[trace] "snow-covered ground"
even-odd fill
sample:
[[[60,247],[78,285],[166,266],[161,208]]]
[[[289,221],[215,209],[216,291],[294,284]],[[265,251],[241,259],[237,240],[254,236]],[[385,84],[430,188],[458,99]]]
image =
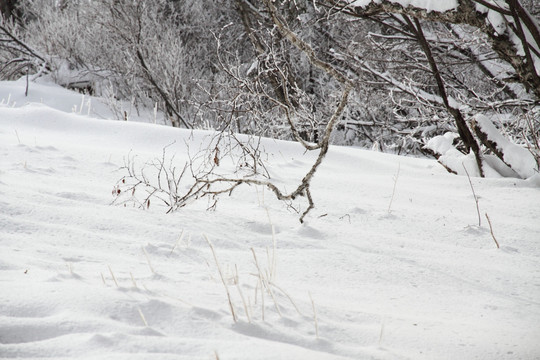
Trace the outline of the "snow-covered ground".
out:
[[[317,206],[301,225],[296,214],[261,187],[240,187],[230,196],[222,197],[214,211],[206,211],[206,199],[168,215],[157,201],[147,210],[111,205],[113,187],[124,174],[119,170],[129,152],[142,162],[161,156],[163,147],[177,140],[168,150],[180,165],[187,159],[186,143],[195,149],[209,134],[144,123],[103,120],[80,109],[81,96],[50,85],[31,84],[28,100],[24,96],[24,82],[0,82],[0,293],[0,358],[195,359],[540,359],[540,185],[538,179],[472,179],[483,221],[480,227],[468,177],[451,175],[433,160],[409,158],[334,146],[314,179],[312,192]],[[281,186],[292,188],[314,158],[292,143],[264,140],[270,170]],[[238,319],[235,323],[215,259],[219,262]],[[271,291],[260,291],[260,273],[272,280]],[[484,213],[488,213],[500,250],[495,245]],[[215,256],[203,235],[213,243]],[[260,271],[256,267],[252,249],[256,253]],[[94,104],[99,113],[107,111]]]

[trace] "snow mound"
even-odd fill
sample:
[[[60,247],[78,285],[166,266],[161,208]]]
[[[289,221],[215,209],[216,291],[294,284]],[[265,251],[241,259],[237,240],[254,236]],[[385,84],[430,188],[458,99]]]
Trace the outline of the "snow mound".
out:
[[[439,155],[438,161],[448,170],[459,175],[467,175],[475,177],[479,177],[480,175],[474,154],[472,153],[464,154],[458,150],[453,146],[453,142],[458,136],[456,133],[448,132],[443,135],[437,136],[429,140],[425,147]],[[484,164],[483,170],[486,177],[501,177],[500,173],[496,171],[490,166],[488,164]]]
[[[517,173],[520,177],[525,179],[533,176],[538,173],[538,165],[534,157],[529,150],[512,143],[503,136],[488,117],[479,113],[475,118],[476,124],[482,133],[486,135],[488,141],[494,144],[498,152],[502,153],[504,162]]]

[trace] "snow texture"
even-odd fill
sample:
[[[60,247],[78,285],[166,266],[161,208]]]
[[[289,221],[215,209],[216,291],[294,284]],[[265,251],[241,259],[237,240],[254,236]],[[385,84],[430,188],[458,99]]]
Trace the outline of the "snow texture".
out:
[[[147,210],[111,205],[113,184],[124,174],[119,169],[128,153],[136,157],[138,165],[161,156],[163,147],[177,141],[166,149],[180,166],[187,158],[187,145],[191,151],[203,146],[211,134],[145,123],[102,120],[70,109],[81,101],[81,96],[46,84],[30,84],[29,99],[41,98],[37,102],[24,100],[24,82],[0,83],[0,323],[0,358],[53,359],[337,359],[540,359],[540,225],[540,179],[472,178],[483,219],[479,227],[475,203],[467,177],[451,175],[435,161],[397,156],[350,148],[332,147],[314,179],[312,192],[316,205],[302,226],[291,207],[305,206],[301,199],[289,205],[278,201],[264,188],[247,185],[220,199],[214,212],[205,211],[209,205],[204,199],[169,215],[157,201]],[[315,158],[295,143],[263,139],[268,168],[277,185],[290,189],[301,178]],[[213,254],[201,234],[206,234],[214,246],[239,321],[234,323]],[[256,253],[261,271],[273,274],[273,293],[261,291],[251,248]],[[496,248],[483,214],[488,213],[501,249]],[[436,147],[451,150],[451,138]],[[316,329],[311,297],[318,317]]]

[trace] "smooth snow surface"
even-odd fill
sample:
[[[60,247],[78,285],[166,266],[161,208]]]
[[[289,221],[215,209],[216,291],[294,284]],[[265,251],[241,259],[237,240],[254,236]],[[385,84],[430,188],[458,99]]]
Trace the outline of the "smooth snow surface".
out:
[[[68,92],[63,88],[58,85],[50,83],[50,79],[38,79],[40,83],[43,82],[46,84],[37,84],[30,81],[28,95],[25,97],[26,83],[26,79],[22,78],[17,81],[0,81],[0,105],[4,105],[10,107],[21,107],[31,103],[42,103],[46,102],[47,106],[63,112],[73,113],[90,116],[99,119],[124,119],[127,117],[129,121],[156,122],[160,124],[165,123],[162,114],[158,114],[154,115],[154,111],[146,109],[137,109],[132,104],[116,100],[113,96],[106,98],[100,98],[87,95],[82,95],[76,92]]]
[[[97,359],[487,359],[540,359],[540,191],[538,182],[509,179],[471,179],[480,204],[481,227],[468,178],[449,174],[434,160],[407,158],[349,148],[332,147],[314,180],[312,192],[317,206],[300,225],[297,214],[262,188],[242,186],[219,200],[215,211],[205,211],[213,202],[202,200],[167,216],[165,207],[156,201],[146,210],[111,205],[113,186],[125,174],[118,170],[129,153],[141,163],[161,156],[163,147],[176,140],[168,149],[180,167],[187,158],[187,148],[197,149],[210,134],[206,132],[191,132],[157,125],[96,119],[45,105],[74,95],[34,83],[29,89],[43,93],[43,100],[20,107],[0,106],[0,358]],[[315,158],[292,143],[263,140],[269,170],[277,184],[290,190]],[[214,257],[203,233],[211,240],[239,322],[234,322]],[[256,254],[261,273],[273,280],[272,292],[262,291],[251,248]],[[497,250],[484,214],[488,214],[500,246]],[[25,86],[11,84],[13,96],[20,96]],[[316,331],[311,297],[317,314]],[[56,99],[45,97],[49,89]],[[292,206],[306,206],[300,200]]]

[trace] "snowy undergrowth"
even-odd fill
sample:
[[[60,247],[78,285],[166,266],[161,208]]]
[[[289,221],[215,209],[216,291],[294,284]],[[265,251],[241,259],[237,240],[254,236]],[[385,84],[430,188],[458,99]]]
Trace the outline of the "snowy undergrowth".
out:
[[[349,148],[333,147],[312,184],[316,207],[301,226],[297,215],[262,188],[241,186],[229,197],[222,197],[215,211],[207,212],[205,200],[165,216],[166,207],[156,203],[146,210],[110,205],[112,187],[122,175],[118,170],[130,152],[143,161],[159,157],[165,145],[180,164],[187,159],[186,143],[195,148],[211,135],[142,123],[99,120],[71,111],[72,105],[47,107],[49,101],[67,102],[73,94],[37,84],[32,89],[43,94],[42,101],[0,105],[0,358],[216,359],[293,359],[298,358],[321,359],[532,359],[540,356],[540,301],[540,238],[539,187],[533,180],[471,178],[482,214],[488,213],[501,248],[496,249],[486,220],[479,227],[475,203],[467,177],[451,175],[433,160],[407,158]],[[281,186],[291,188],[310,165],[312,155],[303,155],[301,148],[293,143],[264,140],[271,171]],[[238,318],[235,323],[214,256],[203,234],[211,241]],[[261,290],[261,272],[274,282],[273,293]],[[14,97],[24,91],[23,84],[1,83],[0,92],[9,84]],[[255,266],[254,251],[261,271]],[[311,298],[317,314],[316,323]]]

